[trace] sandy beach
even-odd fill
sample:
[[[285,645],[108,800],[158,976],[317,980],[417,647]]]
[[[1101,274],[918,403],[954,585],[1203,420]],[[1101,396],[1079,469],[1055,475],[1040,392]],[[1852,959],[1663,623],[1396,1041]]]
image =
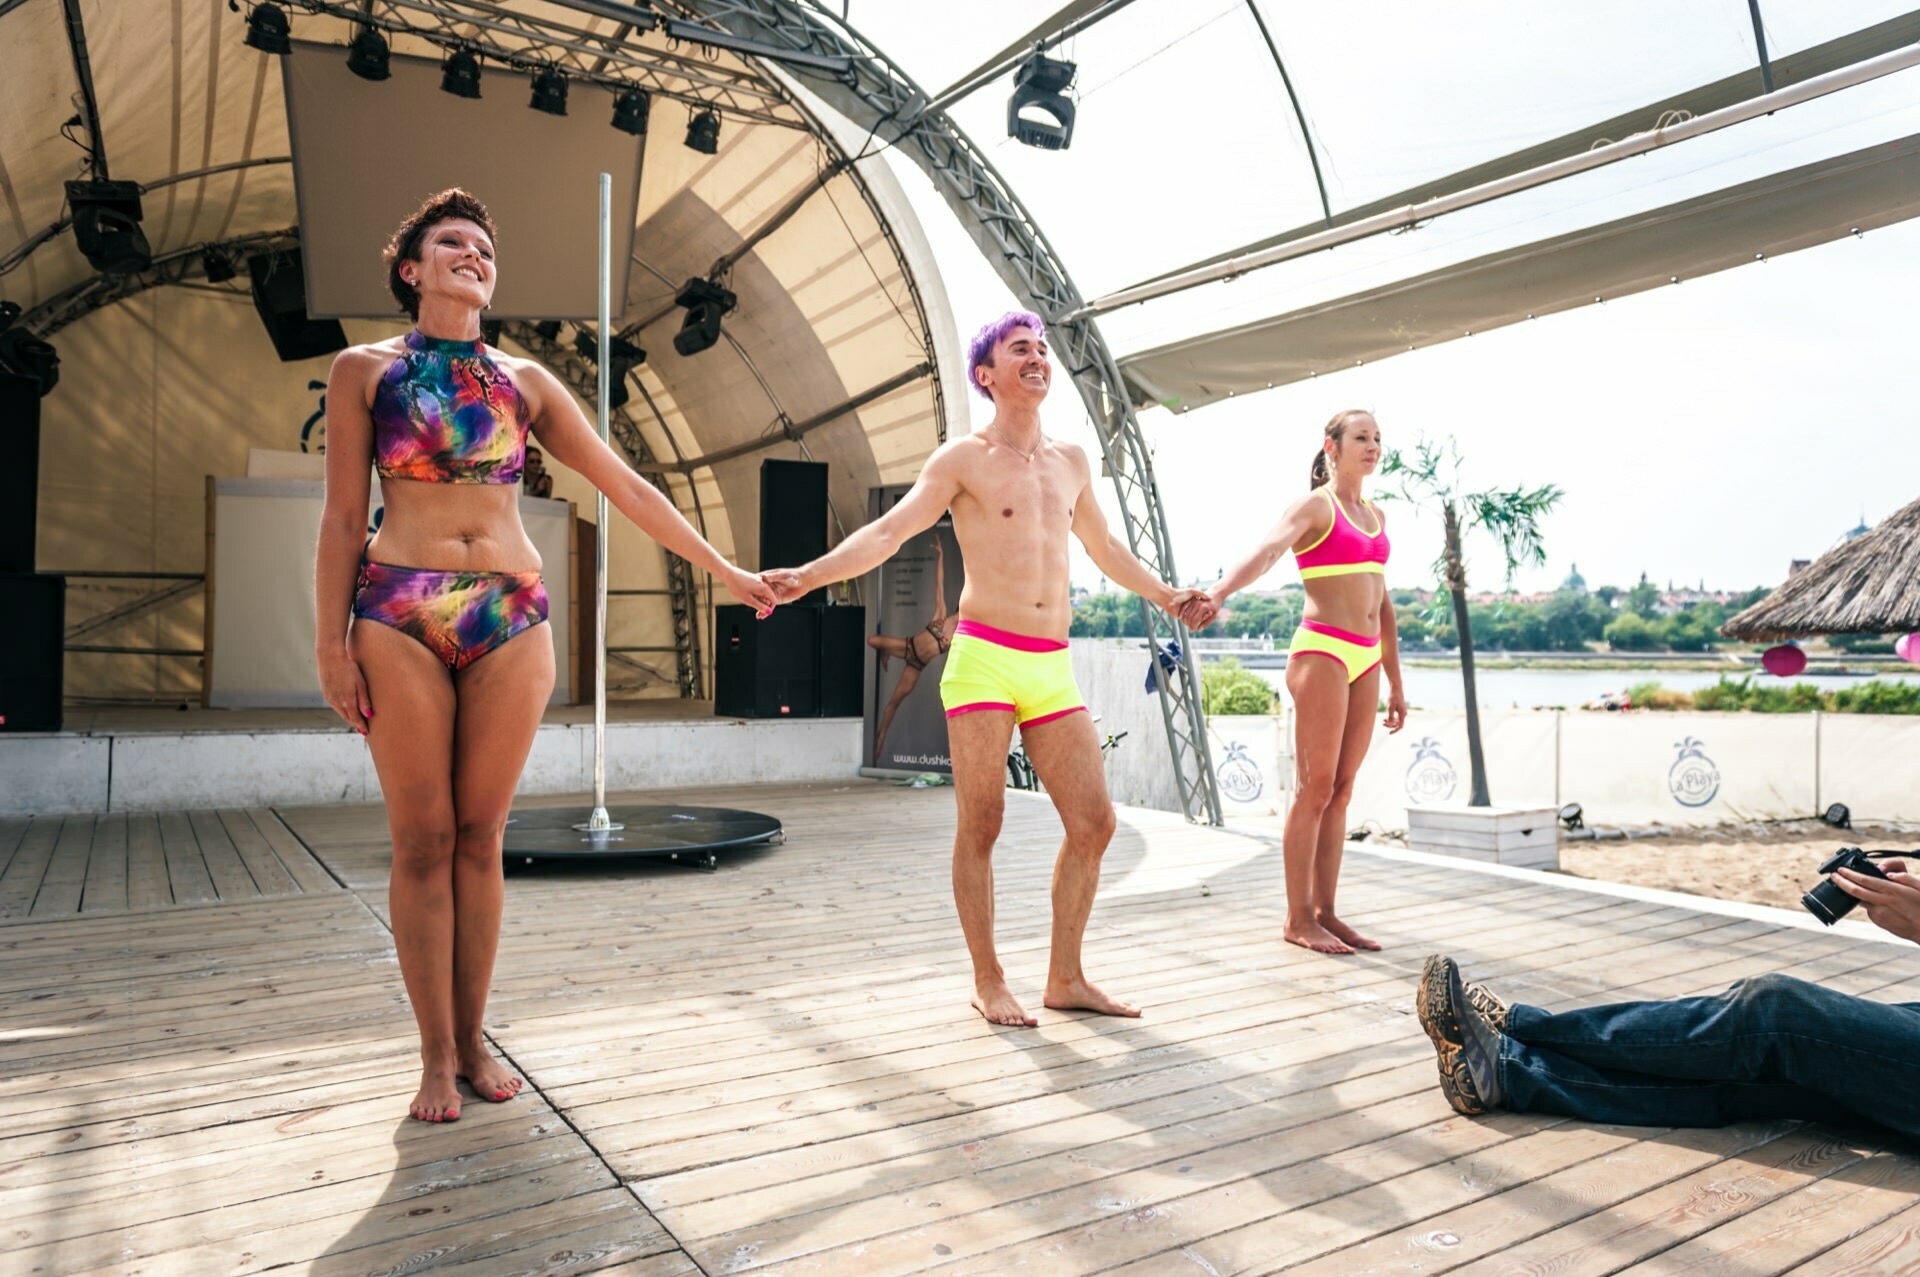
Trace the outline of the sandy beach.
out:
[[[1562,841],[1561,870],[1585,878],[1686,892],[1718,899],[1798,908],[1801,895],[1818,880],[1818,867],[1841,847],[1857,846],[1867,850],[1920,848],[1920,826],[1859,823],[1852,830],[1834,829],[1814,819],[1741,823],[1624,840]]]

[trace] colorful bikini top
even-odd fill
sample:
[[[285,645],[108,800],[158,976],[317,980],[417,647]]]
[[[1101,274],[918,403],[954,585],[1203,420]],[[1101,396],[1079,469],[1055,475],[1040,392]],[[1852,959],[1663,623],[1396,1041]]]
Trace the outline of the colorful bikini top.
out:
[[[429,338],[415,329],[405,336],[405,350],[390,365],[376,389],[372,407],[376,472],[382,477],[445,483],[517,483],[523,471],[528,423],[528,407],[508,374],[489,356],[483,342]]]
[[[1348,517],[1329,487],[1323,486],[1318,490],[1326,495],[1332,508],[1332,521],[1326,533],[1305,550],[1296,552],[1296,561],[1303,579],[1362,573],[1383,574],[1390,547],[1377,511],[1362,497],[1362,503],[1375,521],[1375,532],[1365,533]]]

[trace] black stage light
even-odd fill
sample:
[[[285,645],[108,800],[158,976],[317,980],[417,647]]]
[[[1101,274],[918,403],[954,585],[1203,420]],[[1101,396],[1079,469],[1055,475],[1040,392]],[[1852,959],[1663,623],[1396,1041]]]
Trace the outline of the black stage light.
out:
[[[286,55],[291,51],[289,18],[277,4],[263,3],[256,6],[248,17],[244,44],[269,54]]]
[[[22,313],[18,303],[0,301],[0,367],[34,382],[39,395],[43,397],[53,389],[58,380],[58,356],[51,344],[30,334],[27,330],[12,326]]]
[[[1584,828],[1583,815],[1583,809],[1579,803],[1568,803],[1559,809],[1558,816],[1565,828],[1570,831]]]
[[[442,91],[467,99],[477,99],[481,96],[480,87],[480,65],[477,56],[469,50],[461,49],[451,54],[442,65]]]
[[[1036,51],[1016,72],[1014,92],[1009,100],[1007,115],[1008,134],[1024,144],[1042,149],[1061,150],[1068,148],[1073,130],[1076,111],[1073,103],[1063,95],[1072,84],[1077,70],[1075,63],[1049,58]],[[1029,109],[1038,110],[1047,118],[1031,118],[1021,113]]]
[[[568,85],[566,78],[556,70],[548,69],[537,74],[533,79],[531,99],[529,105],[534,109],[551,115],[566,116],[566,108]]]
[[[710,156],[717,153],[720,122],[718,115],[712,109],[706,109],[693,116],[690,120],[684,144],[692,150]]]
[[[609,409],[617,409],[625,405],[630,397],[626,381],[631,370],[646,361],[646,354],[643,348],[616,336],[609,340]],[[576,333],[575,350],[590,362],[598,363],[598,335],[593,329],[583,328]]]
[[[351,43],[347,63],[349,70],[361,78],[370,81],[383,81],[390,78],[390,49],[383,37],[373,27],[364,27]]]
[[[151,247],[139,226],[142,216],[139,184],[135,182],[84,180],[65,183],[77,247],[95,269],[108,274],[136,273],[151,268]]]
[[[643,90],[631,89],[621,93],[616,97],[612,122],[612,126],[621,131],[638,136],[644,136],[647,130],[650,107],[650,96]]]
[[[550,342],[557,341],[561,326],[560,321],[547,320],[534,324],[534,331],[543,339]]]
[[[1852,829],[1850,809],[1843,803],[1834,803],[1827,808],[1821,817],[1822,821],[1832,827],[1842,829]]]
[[[208,282],[217,284],[229,281],[236,277],[237,270],[231,259],[216,249],[208,248],[202,254],[203,273]]]
[[[733,292],[703,279],[696,278],[688,281],[676,298],[676,304],[688,310],[681,329],[674,339],[674,347],[681,356],[691,356],[711,348],[719,340],[723,317],[735,308],[738,299]]]

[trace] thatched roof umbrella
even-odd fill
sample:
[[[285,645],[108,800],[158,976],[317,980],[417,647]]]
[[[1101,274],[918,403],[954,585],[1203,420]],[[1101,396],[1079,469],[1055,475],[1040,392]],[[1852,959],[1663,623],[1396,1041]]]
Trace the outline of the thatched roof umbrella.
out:
[[[1883,520],[1875,529],[1841,543],[1789,578],[1764,599],[1728,620],[1720,629],[1722,636],[1745,641],[1766,641],[1840,633],[1920,633],[1920,499]]]

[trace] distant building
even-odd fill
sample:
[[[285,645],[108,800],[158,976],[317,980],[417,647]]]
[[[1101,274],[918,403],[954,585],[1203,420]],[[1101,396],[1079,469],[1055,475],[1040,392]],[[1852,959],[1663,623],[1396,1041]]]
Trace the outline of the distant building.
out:
[[[1561,584],[1561,590],[1584,595],[1589,591],[1585,578],[1578,572],[1577,563],[1573,563],[1568,577]]]

